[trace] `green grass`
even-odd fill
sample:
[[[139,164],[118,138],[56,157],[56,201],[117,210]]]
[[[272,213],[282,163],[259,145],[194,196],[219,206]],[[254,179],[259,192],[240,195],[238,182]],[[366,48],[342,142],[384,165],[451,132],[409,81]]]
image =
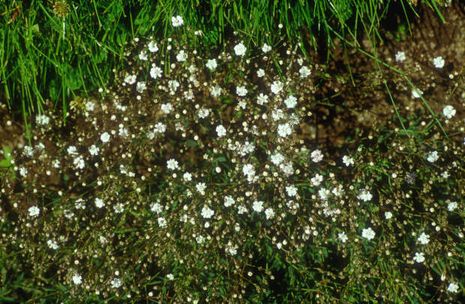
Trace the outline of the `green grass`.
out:
[[[201,43],[209,47],[221,46],[224,41],[231,39],[231,34],[234,30],[248,44],[275,43],[284,39],[294,43],[302,41],[302,48],[320,50],[332,47],[335,36],[340,35],[357,44],[361,36],[367,36],[375,43],[381,39],[380,29],[383,18],[391,10],[408,24],[416,9],[410,0],[393,1],[359,0],[270,1],[266,0],[247,1],[215,0],[210,1],[166,0],[161,1],[135,0],[67,1],[67,9],[61,10],[56,8],[65,1],[56,0],[44,1],[28,1],[12,0],[0,5],[0,101],[8,104],[10,108],[21,113],[26,123],[31,113],[59,110],[66,120],[69,102],[77,96],[85,96],[99,88],[105,88],[111,79],[113,69],[118,69],[125,64],[122,60],[125,47],[133,38],[154,35],[161,38],[172,34],[171,16],[182,15],[185,23],[182,29],[186,43]],[[436,11],[440,16],[438,0],[423,0],[423,4]],[[201,38],[192,34],[197,30],[202,30],[204,34]],[[284,26],[278,30],[279,23]]]

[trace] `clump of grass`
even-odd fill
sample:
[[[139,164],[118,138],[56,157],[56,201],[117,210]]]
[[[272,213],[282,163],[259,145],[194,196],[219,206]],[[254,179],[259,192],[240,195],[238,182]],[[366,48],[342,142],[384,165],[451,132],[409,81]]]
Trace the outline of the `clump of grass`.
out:
[[[447,108],[438,116],[450,136],[445,137],[434,122],[426,125],[420,121],[430,113],[425,111],[401,126],[396,115],[391,120],[398,128],[385,128],[343,150],[330,150],[317,141],[313,121],[318,119],[317,84],[324,71],[304,56],[297,47],[286,47],[281,54],[271,44],[252,49],[238,40],[226,46],[224,51],[214,54],[186,45],[176,37],[162,41],[155,39],[141,40],[128,52],[129,67],[115,74],[116,83],[101,100],[90,98],[75,101],[68,118],[73,123],[66,127],[48,115],[35,116],[36,135],[27,146],[11,151],[6,170],[1,170],[2,206],[0,213],[0,258],[9,263],[1,263],[2,296],[13,301],[130,302],[154,301],[166,303],[241,302],[259,303],[364,302],[459,302],[464,283],[463,272],[464,171],[463,124],[455,115],[464,109]],[[175,18],[176,31],[182,36],[184,23]]]
[[[218,46],[231,39],[231,33],[235,31],[243,35],[246,45],[274,44],[285,38],[295,44],[301,41],[304,49],[315,48],[319,45],[330,46],[337,34],[357,40],[364,33],[374,40],[380,39],[380,25],[393,3],[401,16],[413,14],[417,3],[409,0],[381,2],[376,0],[338,1],[232,1],[199,1],[175,0],[154,2],[146,0],[136,1],[108,0],[102,1],[76,1],[58,0],[25,2],[16,0],[0,4],[1,19],[0,24],[0,74],[2,86],[1,101],[8,103],[10,107],[21,110],[25,122],[30,113],[48,112],[58,108],[66,119],[70,101],[78,96],[84,96],[98,88],[105,89],[114,68],[120,69],[124,63],[122,53],[127,43],[137,37],[151,34],[157,37],[167,37],[172,33],[171,16],[181,15],[193,31],[186,31],[185,42],[194,43],[201,41],[210,47]],[[439,7],[443,2],[436,0],[426,0],[422,2],[439,13]],[[196,37],[193,32],[204,33]]]

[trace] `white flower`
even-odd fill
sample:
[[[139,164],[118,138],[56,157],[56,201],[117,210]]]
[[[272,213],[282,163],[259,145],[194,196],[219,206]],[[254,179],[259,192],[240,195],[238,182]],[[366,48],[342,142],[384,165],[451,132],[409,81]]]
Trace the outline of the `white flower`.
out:
[[[157,45],[154,41],[152,41],[148,44],[148,48],[150,52],[154,53],[158,51],[159,49]]]
[[[293,197],[297,195],[297,188],[295,186],[291,185],[292,186],[288,186],[286,187],[286,191],[288,195],[288,196]]]
[[[272,93],[277,94],[279,94],[282,90],[284,87],[283,83],[280,81],[274,81],[271,85],[271,89]]]
[[[285,99],[284,102],[286,106],[286,107],[290,109],[295,108],[295,107],[297,104],[297,98],[292,95],[291,95]]]
[[[169,273],[166,277],[170,280],[172,280],[170,281],[174,280],[174,275],[170,273],[170,275]]]
[[[226,135],[227,133],[227,132],[223,125],[218,125],[216,128],[217,135],[218,137],[222,137]]]
[[[124,82],[131,85],[135,83],[137,78],[137,76],[135,75],[127,75],[124,80]]]
[[[433,59],[433,63],[435,67],[439,69],[443,68],[445,64],[445,59],[444,61],[443,57],[439,56]]]
[[[231,196],[226,196],[224,199],[224,206],[227,207],[228,207],[232,206],[235,202],[234,198]]]
[[[180,85],[180,83],[176,80],[172,80],[168,81],[168,86],[171,92],[169,93],[174,94],[174,92],[176,92]]]
[[[101,208],[104,207],[104,201],[102,199],[98,198],[95,199],[95,204],[97,208]]]
[[[271,156],[271,161],[274,165],[279,166],[285,159],[283,155],[277,152],[278,153],[276,153],[272,155]]]
[[[383,214],[385,215],[385,219],[391,219],[393,215],[392,212],[388,211],[387,211]]]
[[[401,51],[398,51],[395,55],[395,60],[398,62],[402,62],[406,60],[406,57],[405,52]]]
[[[184,23],[183,19],[182,17],[178,15],[179,16],[173,16],[171,20],[172,22],[173,27],[179,27],[183,25]]]
[[[265,71],[264,70],[260,68],[260,69],[257,70],[257,76],[260,78],[264,76],[265,75]]]
[[[312,161],[316,163],[322,161],[323,159],[323,155],[321,151],[317,149],[318,150],[313,151],[311,154]]]
[[[161,213],[163,209],[162,210],[162,206],[158,203],[154,203],[151,205],[151,209],[149,209],[153,212],[157,213],[157,214]]]
[[[262,47],[262,51],[265,53],[267,53],[272,50],[272,47],[265,43],[264,44]]]
[[[454,293],[456,293],[459,291],[459,287],[458,284],[454,283],[450,283],[448,286],[447,291]]]
[[[415,88],[413,89],[412,90],[412,97],[415,98],[420,98],[422,96],[423,92],[424,91],[419,90],[421,89]]]
[[[206,108],[201,108],[198,112],[198,117],[202,119],[208,117],[210,113],[210,110]]]
[[[266,95],[262,93],[261,92],[257,98],[257,104],[262,105],[266,103],[268,103],[268,98],[270,98]]]
[[[171,103],[164,103],[166,104],[162,104],[161,107],[162,112],[166,113],[164,114],[169,114],[173,109],[173,107]]]
[[[121,287],[122,283],[120,279],[118,278],[114,278],[111,282],[111,287],[113,288],[117,288]]]
[[[20,169],[19,167],[19,172],[22,177],[25,177],[26,176],[28,172],[27,168],[23,167],[21,167]]]
[[[178,163],[175,159],[171,159],[167,161],[167,168],[171,170],[175,170],[179,168]]]
[[[157,220],[157,222],[160,228],[166,228],[167,224],[167,222],[165,218],[163,217],[159,217]]]
[[[247,177],[248,181],[252,181],[255,175],[255,170],[253,166],[254,165],[249,164],[245,164],[242,170],[244,175]]]
[[[145,91],[147,86],[146,87],[146,82],[137,82],[136,87],[136,91],[139,93],[141,93]]]
[[[138,56],[140,60],[145,61],[147,61],[148,57],[146,51],[143,50]]]
[[[351,165],[354,165],[354,159],[352,157],[345,155],[345,157],[344,155],[342,159],[343,161],[343,162],[347,167]]]
[[[81,275],[80,275],[76,273],[76,274],[73,275],[72,280],[75,285],[79,285],[82,284],[82,279]]]
[[[299,73],[301,78],[305,78],[309,76],[311,73],[310,69],[306,66],[302,66],[299,70]]]
[[[242,97],[246,96],[248,91],[247,90],[245,87],[246,86],[237,86],[236,89],[236,93],[237,95]]]
[[[338,239],[343,243],[345,243],[348,239],[348,238],[345,232],[342,232],[338,233]]]
[[[234,47],[234,51],[237,56],[244,56],[246,52],[247,49],[242,42],[238,44]]]
[[[439,158],[438,152],[436,151],[432,151],[434,152],[430,152],[427,156],[427,160],[432,163],[436,162]]]
[[[370,201],[372,199],[372,195],[369,191],[365,190],[363,190],[359,193],[358,198],[359,199],[365,202]]]
[[[48,247],[54,250],[57,250],[59,247],[56,241],[52,240],[48,240],[47,243]]]
[[[36,217],[40,214],[40,210],[37,206],[33,206],[29,208],[28,211],[30,217]]]
[[[253,210],[257,212],[259,212],[263,211],[264,207],[263,209],[263,202],[261,201],[254,201],[252,207]]]
[[[98,155],[99,151],[100,151],[98,147],[94,145],[92,145],[89,149],[89,153],[94,156]]]
[[[69,146],[67,149],[67,153],[70,155],[75,155],[77,154],[77,150],[75,146]]]
[[[107,143],[110,139],[110,134],[107,132],[105,132],[101,134],[100,139],[103,143]]]
[[[45,125],[49,124],[49,122],[50,120],[48,116],[44,115],[40,115],[36,116],[36,123],[39,125]]]
[[[457,207],[458,206],[457,202],[449,202],[448,205],[448,211],[454,211]]]
[[[375,237],[375,233],[373,229],[370,226],[369,228],[363,229],[362,232],[362,237],[368,239],[366,240],[371,240]]]
[[[206,67],[211,70],[213,71],[214,70],[217,68],[217,63],[216,59],[209,59],[208,61],[207,59]]]
[[[219,85],[215,85],[215,86],[211,88],[211,93],[213,97],[217,97],[221,95],[222,89]]]
[[[196,185],[196,189],[201,195],[205,195],[205,189],[207,188],[205,183],[201,182],[202,183],[197,183]]]
[[[455,108],[453,106],[449,105],[448,105],[443,108],[443,115],[448,119],[450,119],[455,116],[456,112]]]
[[[323,176],[319,174],[316,174],[315,176],[311,178],[311,181],[312,185],[316,187],[320,185],[323,180]]]
[[[289,123],[284,123],[286,124],[282,124],[278,125],[278,129],[277,131],[279,136],[282,137],[286,137],[292,134],[292,129]]]
[[[201,211],[201,214],[203,218],[208,219],[212,218],[213,214],[214,216],[215,211],[206,206],[204,206]]]
[[[430,242],[430,238],[429,235],[428,235],[423,232],[422,232],[418,238],[417,240],[420,244],[425,245],[429,243]]]
[[[267,208],[265,211],[266,219],[270,219],[274,218],[275,214],[274,210],[271,208]]]
[[[192,174],[188,172],[187,172],[183,174],[183,177],[184,181],[189,182],[187,181],[192,181]]]
[[[416,252],[414,257],[413,260],[417,263],[423,263],[425,260],[424,253],[420,252]]]
[[[177,61],[182,62],[187,61],[185,60],[189,57],[188,56],[185,52],[184,50],[181,50],[177,55],[176,57]]]
[[[162,75],[162,69],[156,66],[153,66],[150,70],[150,76],[154,79],[160,78]]]

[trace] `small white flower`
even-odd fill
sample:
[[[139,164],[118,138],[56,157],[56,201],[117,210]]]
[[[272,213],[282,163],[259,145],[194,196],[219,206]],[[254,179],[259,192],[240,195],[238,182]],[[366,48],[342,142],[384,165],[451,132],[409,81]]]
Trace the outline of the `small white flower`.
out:
[[[306,66],[302,66],[299,70],[299,73],[301,78],[305,78],[309,76],[311,73],[310,69]]]
[[[97,208],[101,208],[105,206],[103,205],[105,205],[103,200],[99,198],[96,198],[95,200],[95,204]]]
[[[454,107],[450,105],[448,105],[443,108],[443,115],[448,119],[450,119],[456,115],[456,111]]]
[[[182,62],[187,61],[185,60],[189,57],[188,56],[185,52],[186,51],[182,50],[177,54],[176,58],[178,62]]]
[[[427,160],[432,163],[436,162],[439,158],[438,152],[437,151],[434,151],[430,152],[427,156]]]
[[[201,182],[202,183],[197,183],[196,186],[197,193],[198,191],[201,195],[205,195],[205,192],[206,188],[207,188],[205,183]]]
[[[162,206],[158,203],[153,203],[151,206],[150,210],[153,212],[157,213],[157,214],[161,213],[163,209],[162,210]]]
[[[111,282],[111,287],[116,289],[122,286],[122,283],[120,279],[118,278],[114,278]]]
[[[167,278],[172,281],[173,279],[174,281],[174,275],[170,273],[170,274],[167,275]]]
[[[454,211],[458,206],[457,202],[449,202],[448,205],[448,211]]]
[[[319,174],[316,174],[315,176],[311,178],[311,182],[313,186],[317,187],[321,184],[323,180],[323,176]]]
[[[354,165],[354,159],[352,157],[345,155],[342,159],[344,164],[348,167],[349,166]]]
[[[295,107],[297,104],[297,98],[292,95],[291,95],[285,99],[284,102],[287,108],[290,109],[295,108]]]
[[[213,214],[214,216],[215,211],[206,206],[204,206],[201,211],[201,214],[203,218],[208,219],[212,218]]]
[[[103,143],[107,143],[110,139],[110,134],[107,132],[105,132],[101,134],[100,139]]]
[[[162,104],[161,107],[162,112],[166,113],[164,114],[169,114],[173,109],[173,107],[171,103],[164,103],[166,104]]]
[[[271,89],[272,93],[277,94],[278,94],[283,90],[284,86],[282,82],[280,81],[274,81],[271,85]]]
[[[279,136],[282,137],[286,137],[292,134],[292,129],[289,123],[284,123],[286,124],[282,124],[278,125],[278,129],[277,131]]]
[[[54,250],[57,250],[59,247],[56,241],[54,240],[48,240],[47,243],[48,247]]]
[[[93,145],[89,148],[89,153],[93,156],[99,155],[98,154],[100,150],[97,146]]]
[[[443,68],[445,64],[445,59],[444,61],[443,57],[439,56],[433,59],[433,63],[435,67],[439,69]]]
[[[423,91],[419,90],[421,89],[415,88],[413,89],[412,90],[412,97],[415,98],[421,98],[421,97],[423,93]]]
[[[242,42],[238,44],[234,47],[234,51],[237,56],[244,56],[246,52],[247,49]]]
[[[224,206],[227,207],[228,207],[232,206],[235,202],[234,198],[231,196],[226,196],[224,199]]]
[[[291,185],[286,187],[286,191],[288,196],[293,197],[297,195],[297,188],[295,186]]]
[[[450,283],[448,286],[447,291],[454,293],[457,293],[459,290],[459,285],[455,283]]]
[[[348,239],[348,238],[345,232],[342,232],[338,233],[338,239],[343,243],[345,243]]]
[[[29,208],[28,211],[30,217],[36,217],[40,214],[40,210],[37,206],[33,206]]]
[[[425,245],[426,245],[430,242],[430,238],[429,235],[428,235],[423,232],[422,232],[418,238],[417,240],[420,244]]]
[[[271,156],[271,161],[274,165],[279,166],[285,159],[283,155],[277,152],[278,153],[276,153],[272,155]]]
[[[219,97],[221,95],[222,89],[219,85],[215,85],[215,86],[211,88],[211,93],[213,97]]]
[[[192,174],[188,172],[187,172],[183,174],[183,177],[184,181],[188,182],[191,181],[192,181]]]
[[[177,80],[172,80],[168,81],[168,86],[170,90],[170,92],[173,96],[174,94],[177,90],[179,88],[180,84]]]
[[[80,275],[76,273],[76,274],[73,275],[72,280],[75,285],[79,285],[82,284],[82,279],[81,275]]]
[[[150,74],[151,78],[156,79],[161,77],[163,72],[162,73],[162,69],[156,66],[153,66],[150,70]]]
[[[265,43],[264,44],[262,47],[262,51],[265,53],[267,53],[271,51],[272,49],[272,47]]]
[[[211,70],[213,71],[214,70],[217,68],[217,63],[216,59],[209,59],[208,61],[207,59],[206,67]]]
[[[218,137],[222,137],[226,135],[227,133],[227,132],[223,125],[218,125],[216,128],[216,132]]]
[[[275,214],[274,210],[271,208],[267,208],[265,211],[266,219],[270,219],[274,218]]]
[[[395,55],[395,60],[398,62],[402,62],[406,60],[406,57],[405,52],[401,51],[398,51]]]
[[[148,57],[146,51],[143,50],[138,56],[140,60],[145,61],[149,60],[148,59]]]
[[[385,219],[391,219],[393,215],[392,212],[388,211],[387,211],[383,214],[385,215]]]
[[[77,155],[77,150],[75,146],[69,146],[67,149],[67,153],[70,155]]]
[[[417,263],[423,263],[425,260],[424,253],[420,252],[416,252],[414,257],[413,260]]]
[[[372,198],[372,194],[368,191],[366,190],[362,190],[358,196],[358,200],[359,199],[365,202],[370,201]]]
[[[263,209],[263,202],[261,201],[254,201],[252,207],[253,210],[257,212],[259,212],[263,211],[264,207]]]
[[[154,53],[158,51],[159,49],[156,42],[152,41],[148,44],[148,48],[150,52]]]
[[[140,82],[137,82],[136,86],[136,90],[138,93],[142,93],[146,90],[147,86],[146,87],[146,82],[142,82],[144,81]]]
[[[324,157],[321,151],[317,149],[318,150],[316,150],[311,153],[311,157],[313,162],[317,163],[323,160],[323,156]]]
[[[252,181],[254,179],[255,175],[255,170],[252,164],[245,164],[242,170],[244,175],[247,177],[248,181]]]
[[[266,103],[268,103],[268,101],[269,97],[266,95],[262,93],[261,92],[257,98],[257,104],[262,105]]]
[[[167,168],[171,170],[175,170],[179,168],[178,162],[174,159],[171,159],[167,161]]]
[[[160,228],[166,228],[167,226],[167,222],[165,218],[163,217],[159,217],[157,220],[157,222]]]
[[[173,27],[179,27],[183,25],[184,23],[183,19],[182,17],[178,15],[179,16],[173,16],[171,20],[172,22]]]
[[[375,233],[373,229],[370,226],[369,228],[363,229],[362,232],[362,237],[368,239],[366,240],[371,240],[375,237]]]
[[[41,114],[43,115],[40,115],[36,116],[36,123],[39,125],[48,125],[50,120],[48,116]]]
[[[247,95],[248,91],[245,86],[237,86],[236,89],[236,94],[241,97],[243,97]]]
[[[260,68],[260,69],[257,70],[257,76],[260,78],[264,76],[265,75],[265,71],[264,70]]]
[[[127,75],[124,80],[124,82],[130,85],[134,84],[136,82],[137,76],[135,75]]]

